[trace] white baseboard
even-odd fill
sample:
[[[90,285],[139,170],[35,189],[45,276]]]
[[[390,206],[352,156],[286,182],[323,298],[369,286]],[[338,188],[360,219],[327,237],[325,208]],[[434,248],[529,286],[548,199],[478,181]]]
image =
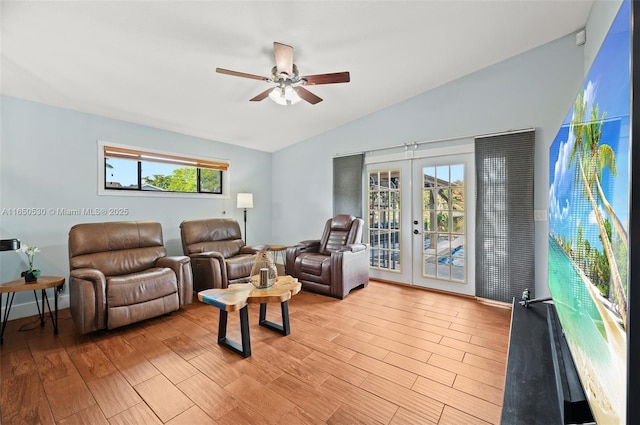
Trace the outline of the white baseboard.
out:
[[[38,305],[36,305],[35,299],[29,302],[18,304],[14,304],[12,305],[8,319],[9,321],[25,317],[35,316],[38,315],[38,307],[41,307],[41,300],[38,298]],[[69,307],[69,294],[60,294],[58,297],[58,311]],[[6,297],[10,294],[3,294],[2,305],[0,311],[1,317],[4,318]],[[55,311],[54,300],[54,296],[49,293],[52,291],[47,291],[47,295],[49,299],[49,304],[52,310]],[[45,301],[45,311],[48,315],[48,310]],[[40,291],[38,291],[38,297],[40,296]]]

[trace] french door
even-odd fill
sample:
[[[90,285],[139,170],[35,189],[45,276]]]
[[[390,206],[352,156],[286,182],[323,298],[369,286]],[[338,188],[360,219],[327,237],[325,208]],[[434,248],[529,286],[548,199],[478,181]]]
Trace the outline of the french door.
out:
[[[379,279],[470,295],[475,295],[475,245],[474,234],[475,212],[475,182],[474,157],[472,152],[430,155],[426,150],[423,157],[393,161],[367,163],[367,216],[368,242],[370,246],[370,277]]]

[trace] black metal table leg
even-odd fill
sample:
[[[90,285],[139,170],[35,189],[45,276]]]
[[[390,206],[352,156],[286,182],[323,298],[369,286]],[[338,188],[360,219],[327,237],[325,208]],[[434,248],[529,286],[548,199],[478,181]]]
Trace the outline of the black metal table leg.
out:
[[[53,288],[54,292],[54,300],[55,314],[54,331],[54,335],[58,335],[58,292],[59,294],[58,288]]]
[[[51,309],[48,297],[46,297],[46,289],[42,289],[42,295],[43,299],[42,303],[42,307],[41,326],[44,326],[44,316],[45,312],[44,305],[45,300],[54,329],[54,335],[58,335],[58,293],[55,287],[54,289],[53,287],[54,293],[55,319],[54,314]]]
[[[220,316],[218,334],[218,344],[224,346],[246,358],[251,356],[251,349],[247,306],[242,307],[239,311],[240,318],[241,344],[226,337],[228,312],[223,309],[220,309]]]
[[[7,293],[7,298],[5,302],[5,307],[4,314],[2,318],[2,324],[0,334],[0,344],[3,344],[3,338],[8,319],[12,305],[15,294],[15,292]],[[2,293],[0,293],[0,307],[2,304]]]
[[[288,301],[282,301],[281,305],[282,325],[266,320],[267,303],[261,303],[260,308],[259,325],[263,326],[267,328],[278,332],[286,336],[290,334],[290,326],[288,310]]]
[[[42,300],[41,298],[42,308],[42,312],[40,315],[40,326],[43,327],[45,326],[45,307],[44,309],[45,303],[46,293],[45,289],[41,289],[41,294]],[[37,298],[36,293],[34,290],[34,295],[36,299],[36,305],[37,303]],[[48,303],[48,298],[47,300],[47,305]],[[49,310],[50,312],[50,308],[49,306]]]

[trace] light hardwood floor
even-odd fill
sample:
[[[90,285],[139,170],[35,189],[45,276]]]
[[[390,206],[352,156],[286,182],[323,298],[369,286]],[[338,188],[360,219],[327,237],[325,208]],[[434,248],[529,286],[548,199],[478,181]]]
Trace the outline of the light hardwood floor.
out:
[[[298,294],[289,302],[291,333],[287,338],[257,325],[258,305],[250,305],[252,356],[246,360],[217,344],[218,309],[196,302],[180,312],[102,334],[83,336],[75,334],[68,310],[61,310],[60,334],[54,338],[50,321],[41,329],[32,318],[9,321],[0,353],[0,404],[2,424],[249,424],[253,425],[338,424],[473,424],[500,423],[510,316],[509,310],[480,303],[471,299],[372,281],[365,290],[355,290],[342,301],[305,292]],[[239,338],[237,313],[229,313],[229,336]],[[279,321],[279,304],[268,304],[268,319]],[[20,327],[36,329],[21,332]]]

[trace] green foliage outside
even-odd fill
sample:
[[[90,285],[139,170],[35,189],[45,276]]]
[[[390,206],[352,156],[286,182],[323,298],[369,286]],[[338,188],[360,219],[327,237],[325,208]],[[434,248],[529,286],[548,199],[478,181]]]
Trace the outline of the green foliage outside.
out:
[[[172,174],[168,175],[155,174],[150,177],[143,177],[144,183],[167,191],[194,193],[198,192],[197,187],[197,169],[192,167],[183,167],[173,170]],[[201,192],[216,193],[221,193],[221,174],[220,170],[201,169]]]

